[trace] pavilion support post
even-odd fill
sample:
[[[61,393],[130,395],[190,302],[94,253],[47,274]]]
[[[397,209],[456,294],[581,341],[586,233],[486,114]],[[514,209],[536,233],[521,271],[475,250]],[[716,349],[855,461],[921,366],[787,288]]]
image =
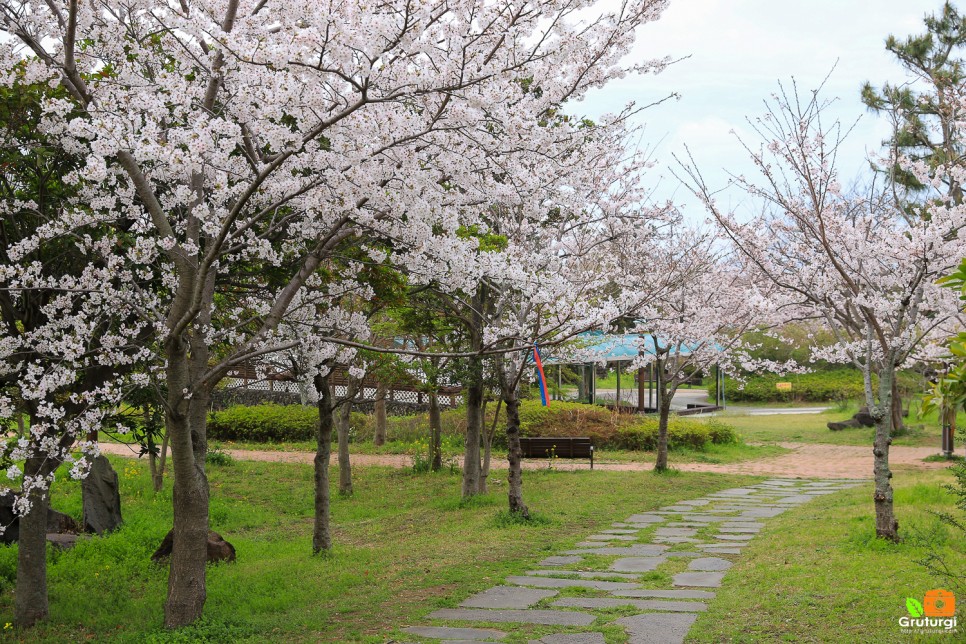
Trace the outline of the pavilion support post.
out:
[[[638,382],[637,411],[640,412],[644,412],[645,408],[644,393],[645,371],[645,367],[639,367],[637,371]]]
[[[620,412],[621,396],[621,366],[618,361],[616,372],[616,393],[615,408],[617,412]]]

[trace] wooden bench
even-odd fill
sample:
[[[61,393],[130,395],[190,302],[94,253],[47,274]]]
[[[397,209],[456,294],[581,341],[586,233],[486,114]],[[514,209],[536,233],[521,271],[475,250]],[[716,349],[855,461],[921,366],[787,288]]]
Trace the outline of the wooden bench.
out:
[[[594,448],[591,439],[587,437],[520,437],[522,456],[526,458],[568,458],[572,459],[589,458],[591,470],[593,467]]]

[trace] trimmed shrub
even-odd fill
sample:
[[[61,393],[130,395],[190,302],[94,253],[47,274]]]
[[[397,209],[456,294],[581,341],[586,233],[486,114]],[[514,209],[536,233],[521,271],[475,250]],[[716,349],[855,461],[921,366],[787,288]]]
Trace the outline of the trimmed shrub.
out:
[[[299,405],[270,405],[245,406],[237,405],[224,410],[210,413],[208,417],[208,435],[211,439],[262,442],[282,442],[314,440],[318,424],[318,410],[314,407],[303,407]]]
[[[749,376],[743,384],[732,378],[726,379],[725,390],[725,402],[831,402],[861,398],[864,394],[862,376],[859,371],[852,369],[837,369],[801,374],[789,374],[782,376],[771,374]],[[775,388],[778,382],[789,382],[793,385],[791,391],[782,391]],[[716,387],[713,379],[708,385],[709,397],[714,400]]]
[[[658,418],[614,413],[603,407],[578,403],[554,401],[549,407],[543,407],[538,401],[524,400],[520,409],[522,435],[560,437],[589,436],[598,448],[651,450],[657,445]],[[255,406],[236,406],[209,414],[208,434],[211,439],[261,442],[289,442],[314,440],[318,419],[316,408],[296,405],[259,405]],[[685,447],[700,450],[711,444],[733,443],[738,440],[733,428],[713,418],[705,419],[672,416],[669,421],[669,443],[672,448]],[[424,413],[411,416],[392,416],[388,418],[387,440],[408,443],[427,440],[428,432],[428,416]],[[442,413],[443,440],[451,444],[461,444],[465,433],[465,408],[450,409]],[[374,421],[371,415],[352,412],[350,423],[352,428],[351,439],[355,442],[372,441]],[[506,436],[502,426],[506,418],[501,411],[500,425],[494,435],[494,447],[506,448]],[[496,406],[492,402],[487,408],[486,429],[492,424]]]

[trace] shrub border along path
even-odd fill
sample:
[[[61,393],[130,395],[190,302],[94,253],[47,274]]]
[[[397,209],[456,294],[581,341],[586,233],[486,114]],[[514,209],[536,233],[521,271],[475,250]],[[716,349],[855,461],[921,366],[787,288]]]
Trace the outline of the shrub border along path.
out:
[[[853,479],[868,479],[872,478],[873,460],[871,446],[850,446],[807,443],[778,443],[791,452],[778,456],[727,464],[693,463],[674,463],[672,454],[672,467],[683,471],[791,477]],[[946,462],[923,462],[924,458],[939,453],[935,447],[892,446],[890,450],[890,465],[926,469],[941,469],[949,466]],[[246,450],[224,450],[234,458],[240,460],[313,464],[314,453]],[[406,455],[376,455],[352,454],[352,463],[362,466],[377,465],[403,468],[412,466],[412,458]],[[628,462],[618,463],[595,462],[595,469],[622,471],[640,471],[653,469],[653,464]],[[100,443],[102,453],[132,457],[138,453],[130,446],[111,443]],[[585,462],[558,461],[553,464],[554,469],[567,470],[589,468]],[[524,460],[524,469],[544,469],[549,466],[547,460]],[[501,453],[495,452],[492,464],[493,469],[505,469],[509,466]],[[332,454],[333,464],[338,464],[337,456]]]

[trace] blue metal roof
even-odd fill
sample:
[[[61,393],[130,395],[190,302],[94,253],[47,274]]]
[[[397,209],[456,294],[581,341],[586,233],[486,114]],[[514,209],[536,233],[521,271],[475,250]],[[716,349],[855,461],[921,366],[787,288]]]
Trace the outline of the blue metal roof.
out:
[[[655,344],[653,336],[645,334],[608,334],[598,331],[592,331],[579,334],[570,344],[541,350],[541,357],[545,364],[566,364],[584,362],[622,362],[635,360],[641,353],[654,355],[655,351]],[[679,351],[684,356],[692,351],[686,343]],[[661,341],[660,346],[665,347],[666,343]]]

